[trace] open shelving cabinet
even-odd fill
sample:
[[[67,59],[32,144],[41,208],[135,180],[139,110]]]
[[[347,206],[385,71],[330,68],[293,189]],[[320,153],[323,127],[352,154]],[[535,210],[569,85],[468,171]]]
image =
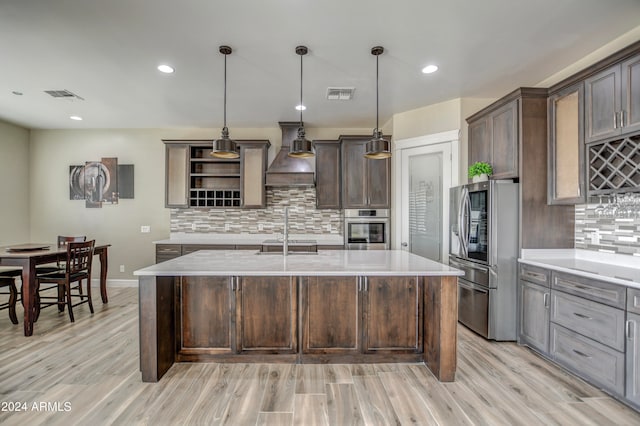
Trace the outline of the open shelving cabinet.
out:
[[[241,207],[241,159],[221,159],[210,156],[212,150],[210,146],[190,146],[189,159],[189,207]]]

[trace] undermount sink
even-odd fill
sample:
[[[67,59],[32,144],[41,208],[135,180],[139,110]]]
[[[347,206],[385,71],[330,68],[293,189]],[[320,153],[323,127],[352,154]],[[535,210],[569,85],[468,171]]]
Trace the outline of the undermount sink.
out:
[[[315,255],[319,254],[317,252],[307,251],[289,251],[287,255],[287,256],[294,255]],[[255,254],[260,255],[278,255],[283,256],[283,252],[277,251],[266,251],[264,252],[260,251],[255,253]]]

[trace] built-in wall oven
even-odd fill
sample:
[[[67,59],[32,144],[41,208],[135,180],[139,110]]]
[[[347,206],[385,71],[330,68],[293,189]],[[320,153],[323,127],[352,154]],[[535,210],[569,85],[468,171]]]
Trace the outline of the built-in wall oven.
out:
[[[388,209],[344,209],[344,230],[345,248],[349,250],[371,250],[380,249],[382,250],[390,248],[390,221]]]

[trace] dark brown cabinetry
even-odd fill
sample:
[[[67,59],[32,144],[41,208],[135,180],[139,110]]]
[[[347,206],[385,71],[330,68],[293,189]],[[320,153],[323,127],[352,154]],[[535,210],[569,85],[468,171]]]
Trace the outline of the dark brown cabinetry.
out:
[[[587,143],[613,138],[640,130],[640,55],[636,55],[622,62],[609,67],[586,79],[585,84],[586,139]]]
[[[585,184],[585,174],[584,115],[584,86],[582,82],[549,95],[548,110],[549,115],[548,126],[548,168],[549,172],[548,181],[548,204],[575,204],[585,202],[586,197]]]
[[[303,331],[302,352],[310,354],[333,354],[354,355],[375,353],[380,354],[414,354],[423,352],[423,311],[422,288],[417,277],[307,277],[302,289]]]
[[[180,334],[178,338],[178,358],[185,360],[193,360],[215,355],[229,355],[245,353],[264,354],[287,354],[297,352],[297,288],[294,277],[213,277],[182,277],[179,287],[178,297]]]
[[[314,144],[316,152],[315,158],[316,166],[316,208],[321,209],[341,209],[341,146],[339,140],[315,140]]]
[[[493,169],[492,179],[517,178],[519,174],[518,163],[518,123],[519,99],[512,99],[486,114],[475,115],[469,118],[469,165],[478,162],[486,162],[492,165]]]
[[[390,188],[390,159],[377,160],[365,158],[366,143],[370,140],[372,136],[341,136],[342,174],[342,207],[347,209],[358,208],[389,208],[391,195]]]
[[[240,147],[240,159],[220,159],[211,156],[213,142],[201,140],[162,140],[166,145],[166,207],[183,208],[220,208],[261,207],[265,205],[264,175],[266,167],[267,150],[270,144],[268,140],[250,140],[236,141]]]

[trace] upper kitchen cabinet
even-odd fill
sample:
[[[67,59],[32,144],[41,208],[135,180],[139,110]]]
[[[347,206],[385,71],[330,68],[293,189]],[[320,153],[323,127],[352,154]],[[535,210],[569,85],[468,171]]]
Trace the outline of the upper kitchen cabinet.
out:
[[[339,140],[315,140],[314,143],[316,154],[315,156],[316,168],[316,208],[321,209],[341,209],[341,145]]]
[[[342,160],[342,207],[346,209],[368,208],[377,209],[390,209],[390,159],[369,159],[364,156],[366,149],[366,143],[371,139],[371,135],[363,136],[350,136],[340,136]]]
[[[469,165],[479,161],[491,164],[493,168],[492,179],[516,179],[520,177],[519,156],[522,143],[521,137],[529,137],[529,133],[539,131],[537,117],[542,111],[539,106],[541,100],[546,102],[547,90],[535,88],[522,88],[513,92],[480,111],[467,119],[469,126],[469,140],[468,149]]]
[[[189,148],[188,144],[179,143],[174,144],[166,144],[165,151],[165,207],[177,207],[184,208],[188,207],[188,170]]]
[[[494,171],[491,177],[495,179],[518,178],[517,132],[518,112],[518,100],[514,99],[488,114],[469,120],[469,165],[478,162],[486,162],[492,165]]]
[[[242,208],[264,208],[266,204],[265,175],[267,164],[267,154],[270,143],[267,139],[257,141],[237,141],[241,151],[241,160],[240,167]]]
[[[636,55],[624,61],[611,66],[585,79],[586,142],[589,143],[617,137],[635,132],[640,131],[640,55]]]
[[[239,159],[223,159],[212,157],[212,141],[198,140],[162,140],[166,145],[166,207],[181,208],[220,208],[263,207],[265,202],[264,187],[264,172],[266,168],[266,154],[269,144],[267,140],[255,140],[237,141],[241,151]]]
[[[582,82],[550,94],[548,102],[548,168],[549,172],[548,181],[548,204],[576,204],[585,202],[585,179],[584,118],[583,106],[584,102],[584,86]]]

